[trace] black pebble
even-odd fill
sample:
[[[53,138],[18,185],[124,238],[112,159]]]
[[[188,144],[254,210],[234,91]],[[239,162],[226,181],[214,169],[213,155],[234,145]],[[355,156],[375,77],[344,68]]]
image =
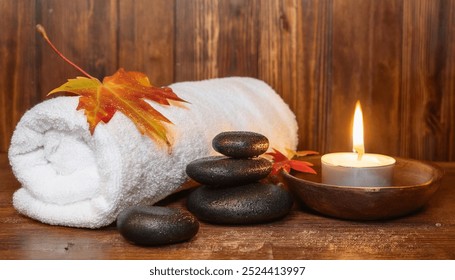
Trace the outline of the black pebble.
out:
[[[293,204],[293,201],[289,193],[281,187],[271,184],[254,183],[252,184],[228,188],[218,188],[216,189],[205,186],[200,187],[191,193],[187,200],[187,207],[198,219],[217,224],[249,224],[264,223],[284,217],[290,210]]]
[[[266,152],[269,146],[269,142],[267,138],[263,135],[258,133],[246,131],[231,131],[227,132],[223,132],[217,135],[212,141],[212,145],[215,150],[220,153],[226,156],[236,158],[249,158],[258,156]]]
[[[214,156],[195,160],[189,163],[186,168],[186,172],[189,177],[201,184],[215,186],[221,186],[242,185],[258,181],[268,176],[272,169],[272,163],[268,160],[263,158],[243,159],[235,159],[222,156]]]
[[[153,246],[171,244],[185,241],[190,239],[195,236],[199,228],[199,223],[195,217],[188,212],[179,209],[154,206],[150,207],[142,206],[134,206],[124,210],[118,215],[117,222],[117,227],[121,235],[129,241],[138,245],[149,246]]]

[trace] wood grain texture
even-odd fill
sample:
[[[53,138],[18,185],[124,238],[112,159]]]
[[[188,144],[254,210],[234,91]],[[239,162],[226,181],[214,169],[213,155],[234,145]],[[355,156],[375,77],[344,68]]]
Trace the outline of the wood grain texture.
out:
[[[170,259],[342,259],[446,259],[453,260],[455,256],[455,203],[455,163],[447,163],[443,165],[446,171],[441,187],[427,205],[421,210],[411,215],[397,219],[374,222],[357,222],[327,218],[303,208],[295,207],[284,219],[267,224],[246,226],[223,226],[201,223],[199,233],[188,242],[158,247],[141,247],[133,245],[124,240],[113,225],[98,230],[70,228],[46,225],[30,219],[17,213],[11,205],[11,196],[19,186],[11,171],[5,154],[0,154],[0,259]],[[185,209],[186,192],[162,201],[162,205]]]
[[[174,66],[174,9],[175,5],[174,1],[154,1],[154,5],[150,5],[150,1],[144,0],[135,0],[133,1],[119,1],[119,31],[117,40],[118,42],[118,66],[133,71],[139,71],[144,73],[151,79],[151,83],[158,86],[168,85],[173,82]]]
[[[71,1],[47,0],[45,1],[37,1],[37,22],[45,27],[48,35],[58,49],[67,57],[91,75],[100,79],[107,75],[111,75],[118,69],[117,42],[117,1],[113,0],[98,1],[94,0],[82,1]],[[38,51],[37,55],[37,92],[44,98],[48,92],[64,83],[70,78],[83,75],[66,63],[52,51],[42,38],[38,37],[37,47]]]
[[[218,75],[218,67],[217,60],[219,28],[218,23],[218,1],[202,0],[192,1],[176,0],[176,17],[175,42],[176,46],[175,53],[176,58],[175,73],[175,77],[176,81],[194,80],[217,77]]]
[[[41,100],[40,96],[36,96],[36,67],[35,56],[36,58],[34,29],[35,21],[34,16],[35,8],[34,1],[16,1],[0,0],[0,16],[2,19],[0,37],[0,151],[7,151],[12,133],[23,112]]]
[[[229,76],[248,76],[257,77],[257,8],[256,1],[245,1],[241,0],[227,1],[217,0],[213,1],[207,0],[197,0],[193,1],[177,0],[176,5],[176,64],[175,81],[195,80]]]
[[[454,145],[453,127],[454,119],[453,109],[455,105],[453,97],[454,93],[454,73],[455,65],[453,56],[454,48],[454,5],[454,1],[443,0],[437,1],[407,1],[404,4],[403,31],[403,52],[401,108],[402,119],[401,144],[401,153],[418,158],[449,160],[454,160],[454,150],[449,147]]]
[[[398,155],[399,108],[401,57],[401,21],[402,10],[401,1],[392,0],[384,1],[367,1],[350,0],[346,1],[335,1],[333,9],[333,50],[332,89],[330,99],[328,131],[330,131],[332,137],[328,138],[328,151],[348,151],[352,149],[351,131],[353,114],[356,100],[360,100],[363,109],[365,133],[365,148],[367,152],[384,153],[392,155]]]
[[[0,0],[0,11],[2,18],[0,69],[0,151],[7,151],[12,131],[25,110],[44,99],[47,92],[79,74],[55,55],[34,30],[35,23],[41,23],[46,27],[49,35],[62,52],[92,75],[101,78],[114,72],[118,67],[145,72],[155,85],[166,85],[174,82],[236,75],[256,77],[268,82],[283,98],[295,113],[299,126],[299,149],[312,149],[324,153],[334,151],[347,151],[351,149],[350,128],[354,104],[357,99],[362,102],[366,126],[366,151],[412,158],[434,160],[455,160],[455,16],[455,0],[320,0],[283,0],[271,1],[249,0],[149,0],[76,0],[67,2],[56,0],[16,1]]]
[[[328,120],[327,115],[328,96],[331,83],[331,33],[332,1],[274,1],[267,5],[261,5],[260,22],[259,77],[270,84],[283,98],[290,106],[299,121],[299,143],[302,148],[322,151],[326,149],[325,145],[327,135],[326,124]]]

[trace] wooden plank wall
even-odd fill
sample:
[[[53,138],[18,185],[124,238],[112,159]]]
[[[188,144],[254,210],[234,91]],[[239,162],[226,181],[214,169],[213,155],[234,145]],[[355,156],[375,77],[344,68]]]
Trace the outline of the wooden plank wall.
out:
[[[56,56],[36,33],[34,27],[38,23],[43,24],[56,45],[71,59],[91,74],[100,78],[112,74],[118,67],[145,72],[156,85],[166,85],[173,82],[236,75],[257,77],[266,81],[281,95],[295,113],[299,123],[300,149],[311,149],[326,152],[351,150],[350,127],[355,100],[360,99],[364,110],[366,151],[427,160],[454,161],[455,155],[455,0],[165,0],[0,0],[1,31],[0,36],[0,152],[7,151],[13,129],[25,110],[44,99],[47,92],[78,74]]]

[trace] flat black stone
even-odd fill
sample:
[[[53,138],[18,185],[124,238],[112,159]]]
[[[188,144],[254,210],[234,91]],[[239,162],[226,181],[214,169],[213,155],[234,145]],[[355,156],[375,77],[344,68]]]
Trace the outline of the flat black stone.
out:
[[[256,183],[230,188],[220,188],[216,189],[205,186],[200,187],[191,193],[187,200],[187,208],[199,219],[208,222],[218,224],[251,224],[264,223],[279,219],[288,214],[293,204],[292,198],[288,192],[281,187],[271,184],[266,184]]]
[[[220,153],[226,156],[236,158],[249,158],[258,156],[266,152],[269,146],[269,142],[267,138],[263,135],[258,133],[246,131],[230,131],[226,132],[223,132],[214,137],[212,141],[212,145],[215,150]]]
[[[124,210],[118,215],[117,222],[117,228],[122,236],[129,241],[138,245],[149,246],[153,246],[171,244],[185,241],[190,239],[195,236],[199,228],[199,223],[195,217],[190,213],[183,210],[172,208],[154,206],[150,207],[144,206],[134,206]]]
[[[198,159],[189,163],[186,168],[186,172],[188,176],[197,182],[204,185],[219,186],[233,186],[246,184],[258,181],[268,176],[272,169],[272,163],[268,160],[263,158],[243,159],[235,159],[222,156],[214,156]]]

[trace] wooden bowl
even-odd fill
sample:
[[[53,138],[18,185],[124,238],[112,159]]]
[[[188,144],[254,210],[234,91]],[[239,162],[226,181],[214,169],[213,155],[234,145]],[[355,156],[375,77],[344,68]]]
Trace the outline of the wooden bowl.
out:
[[[399,217],[412,213],[422,207],[438,189],[443,173],[441,168],[431,164],[409,159],[397,158],[394,166],[393,186],[375,187],[341,186],[321,184],[321,169],[320,156],[304,157],[305,161],[313,162],[317,175],[302,173],[292,173],[282,172],[285,183],[301,202],[310,208],[322,214],[338,218],[353,220],[378,220]]]

